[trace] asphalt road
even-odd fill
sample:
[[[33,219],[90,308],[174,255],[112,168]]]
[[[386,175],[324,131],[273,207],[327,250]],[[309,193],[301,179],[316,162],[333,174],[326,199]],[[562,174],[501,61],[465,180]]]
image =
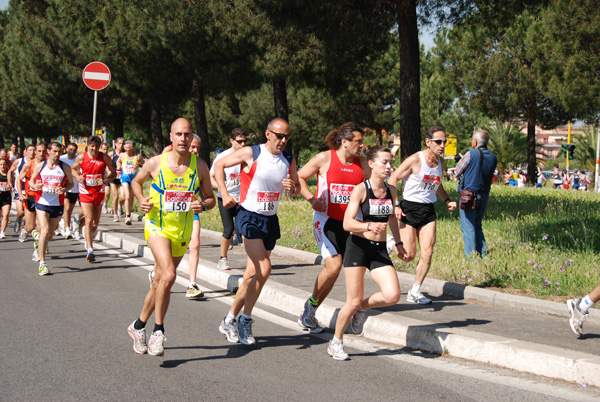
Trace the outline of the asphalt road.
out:
[[[497,401],[514,400],[540,401],[557,400],[584,400],[600,397],[598,390],[559,382],[553,382],[500,369],[397,348],[383,349],[359,337],[348,336],[346,342],[352,360],[345,362],[333,361],[325,351],[331,334],[311,335],[301,331],[293,318],[259,304],[255,310],[254,334],[258,345],[252,349],[228,343],[217,330],[219,321],[227,312],[232,299],[227,292],[203,284],[207,297],[199,301],[185,300],[185,281],[180,280],[174,286],[165,324],[167,341],[164,357],[135,354],[125,328],[138,316],[148,285],[147,274],[150,267],[147,260],[130,258],[113,249],[96,246],[97,263],[86,262],[82,242],[61,239],[51,242],[48,263],[52,276],[39,277],[36,263],[31,261],[32,241],[20,243],[10,229],[8,239],[0,241],[0,348],[0,401],[27,400],[61,401],[76,400],[248,400],[252,401],[341,400]]]

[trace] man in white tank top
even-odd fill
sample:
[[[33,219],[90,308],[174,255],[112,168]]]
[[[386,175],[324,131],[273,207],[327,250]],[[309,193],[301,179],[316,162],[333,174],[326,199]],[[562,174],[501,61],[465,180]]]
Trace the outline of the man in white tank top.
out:
[[[225,168],[241,165],[240,210],[236,218],[235,227],[238,236],[242,236],[248,260],[242,283],[236,294],[233,304],[227,316],[223,318],[218,330],[226,336],[228,341],[234,343],[238,341],[245,345],[251,346],[256,343],[252,333],[252,310],[271,271],[270,255],[280,234],[279,224],[276,213],[284,190],[295,196],[300,190],[295,159],[284,151],[291,134],[288,122],[281,118],[275,118],[268,125],[265,133],[267,142],[258,146],[244,147],[217,161],[214,166],[214,178],[222,197],[224,208],[234,207],[238,200],[228,192],[225,182]],[[236,317],[243,307],[243,311],[236,325]]]
[[[454,211],[458,204],[450,200],[441,183],[442,172],[445,172],[444,160],[441,158],[446,144],[446,135],[443,128],[434,126],[427,130],[425,134],[425,143],[426,149],[412,155],[404,161],[399,168],[390,175],[389,183],[396,185],[398,181],[403,180],[403,200],[396,205],[395,213],[399,223],[401,237],[408,256],[404,261],[412,261],[416,255],[416,241],[419,241],[421,255],[417,266],[415,281],[412,288],[408,292],[406,301],[418,304],[430,304],[432,301],[421,293],[420,288],[430,268],[436,236],[436,219],[435,210],[433,205],[438,195],[446,204],[449,211]]]

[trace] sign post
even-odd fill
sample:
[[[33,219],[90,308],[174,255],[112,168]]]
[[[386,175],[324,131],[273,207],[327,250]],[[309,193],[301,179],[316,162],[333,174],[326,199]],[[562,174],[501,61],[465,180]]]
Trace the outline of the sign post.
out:
[[[94,91],[93,119],[92,126],[92,135],[95,135],[96,114],[97,100],[97,92],[107,87],[111,79],[111,74],[109,68],[104,64],[100,62],[91,62],[83,70],[82,77],[86,86]]]

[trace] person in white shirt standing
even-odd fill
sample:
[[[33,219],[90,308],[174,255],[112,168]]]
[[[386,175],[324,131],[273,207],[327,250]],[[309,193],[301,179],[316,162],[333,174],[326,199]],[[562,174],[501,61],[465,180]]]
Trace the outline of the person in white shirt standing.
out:
[[[232,242],[232,237],[234,229],[234,219],[239,209],[240,185],[240,165],[236,165],[231,167],[225,168],[225,185],[229,194],[236,200],[236,204],[232,207],[228,208],[224,206],[220,191],[217,194],[218,204],[223,227],[223,231],[220,243],[220,258],[218,262],[218,268],[224,270],[230,270],[228,259],[228,251]],[[213,188],[218,189],[218,185],[215,179],[215,175],[214,168],[217,161],[245,146],[247,136],[245,132],[242,128],[236,128],[232,130],[229,140],[231,147],[217,155],[210,170],[211,180]]]

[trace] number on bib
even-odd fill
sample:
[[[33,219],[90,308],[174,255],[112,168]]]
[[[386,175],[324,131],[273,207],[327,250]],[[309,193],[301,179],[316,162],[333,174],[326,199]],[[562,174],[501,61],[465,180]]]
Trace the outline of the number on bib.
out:
[[[191,210],[191,205],[193,201],[194,193],[190,191],[165,191],[164,198],[164,202],[163,211],[170,212],[187,212]]]

